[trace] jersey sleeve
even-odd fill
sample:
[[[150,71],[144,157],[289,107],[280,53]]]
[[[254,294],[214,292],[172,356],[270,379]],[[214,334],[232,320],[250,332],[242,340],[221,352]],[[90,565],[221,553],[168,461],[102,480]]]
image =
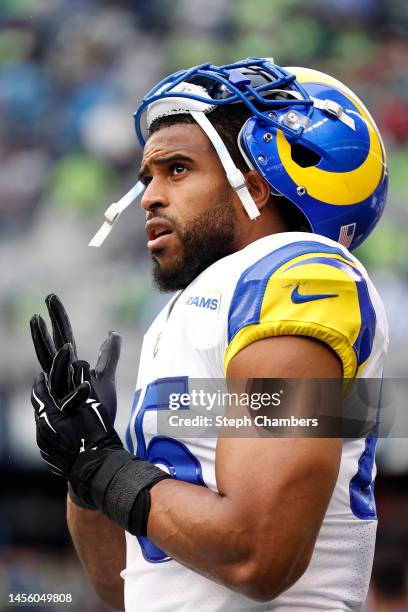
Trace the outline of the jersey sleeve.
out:
[[[340,249],[322,243],[306,242],[292,243],[264,256],[243,272],[236,286],[230,305],[228,317],[228,340],[224,358],[225,371],[235,355],[251,343],[264,338],[285,335],[299,335],[313,337],[329,345],[338,355],[343,365],[343,378],[352,378],[362,369],[371,352],[376,328],[376,315],[370,297],[366,279],[355,262]]]

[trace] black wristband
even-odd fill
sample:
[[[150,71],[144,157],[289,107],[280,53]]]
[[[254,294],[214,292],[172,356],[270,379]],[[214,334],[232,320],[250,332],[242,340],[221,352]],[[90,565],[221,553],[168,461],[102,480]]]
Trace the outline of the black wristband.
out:
[[[79,454],[70,473],[69,477],[73,492],[84,503],[103,512],[112,520],[135,535],[144,535],[146,532],[148,516],[150,508],[150,498],[149,489],[162,479],[172,478],[169,474],[147,461],[135,457],[122,448],[107,448],[101,449],[89,450]]]
[[[138,495],[131,510],[128,523],[128,532],[133,535],[147,537],[147,526],[151,503],[150,491],[147,489],[143,489]]]
[[[150,510],[150,488],[163,479],[171,478],[171,476],[156,466],[146,461],[133,457],[115,474],[106,490],[103,506],[103,510],[111,520],[116,522],[134,535],[145,535],[147,526],[148,515]],[[148,495],[142,494],[144,491]]]

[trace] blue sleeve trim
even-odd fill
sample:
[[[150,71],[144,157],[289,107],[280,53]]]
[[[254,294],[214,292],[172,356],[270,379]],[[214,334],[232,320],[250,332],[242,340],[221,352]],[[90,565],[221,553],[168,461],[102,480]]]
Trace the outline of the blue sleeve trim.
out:
[[[350,482],[349,488],[350,496],[350,504],[353,514],[358,518],[364,520],[377,520],[376,504],[374,493],[375,482],[372,475],[375,458],[375,453],[377,442],[377,436],[366,437],[364,450],[359,460],[357,472]]]

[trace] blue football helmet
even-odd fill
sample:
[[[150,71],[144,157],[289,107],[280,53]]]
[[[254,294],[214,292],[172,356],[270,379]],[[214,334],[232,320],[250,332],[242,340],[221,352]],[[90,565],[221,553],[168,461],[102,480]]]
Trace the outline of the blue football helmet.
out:
[[[351,250],[361,244],[373,230],[383,211],[386,199],[388,179],[387,160],[383,141],[373,119],[359,98],[346,86],[339,81],[319,71],[298,67],[280,67],[270,58],[250,58],[231,64],[217,66],[207,63],[174,73],[161,81],[146,95],[134,114],[136,132],[142,147],[145,143],[142,118],[146,115],[148,127],[155,118],[170,114],[190,113],[210,138],[226,171],[228,180],[239,196],[249,216],[255,220],[259,213],[246,186],[243,175],[236,167],[224,144],[208,119],[212,110],[219,106],[241,103],[246,105],[251,115],[244,124],[238,136],[238,146],[249,168],[257,170],[269,184],[274,195],[286,197],[301,211],[312,231],[339,242]],[[113,210],[112,223],[121,211]],[[136,186],[133,196],[143,188]]]

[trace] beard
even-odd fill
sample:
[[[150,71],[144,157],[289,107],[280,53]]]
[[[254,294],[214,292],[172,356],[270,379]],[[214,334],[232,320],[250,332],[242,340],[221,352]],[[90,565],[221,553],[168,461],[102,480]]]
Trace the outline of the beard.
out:
[[[170,292],[186,288],[198,275],[218,260],[234,252],[236,219],[229,192],[228,196],[218,202],[199,216],[192,219],[184,230],[170,217],[165,215],[173,224],[173,230],[179,240],[181,247],[181,251],[176,260],[166,267],[162,267],[153,253],[153,278],[155,286],[162,292]],[[160,254],[161,249],[155,253]]]

